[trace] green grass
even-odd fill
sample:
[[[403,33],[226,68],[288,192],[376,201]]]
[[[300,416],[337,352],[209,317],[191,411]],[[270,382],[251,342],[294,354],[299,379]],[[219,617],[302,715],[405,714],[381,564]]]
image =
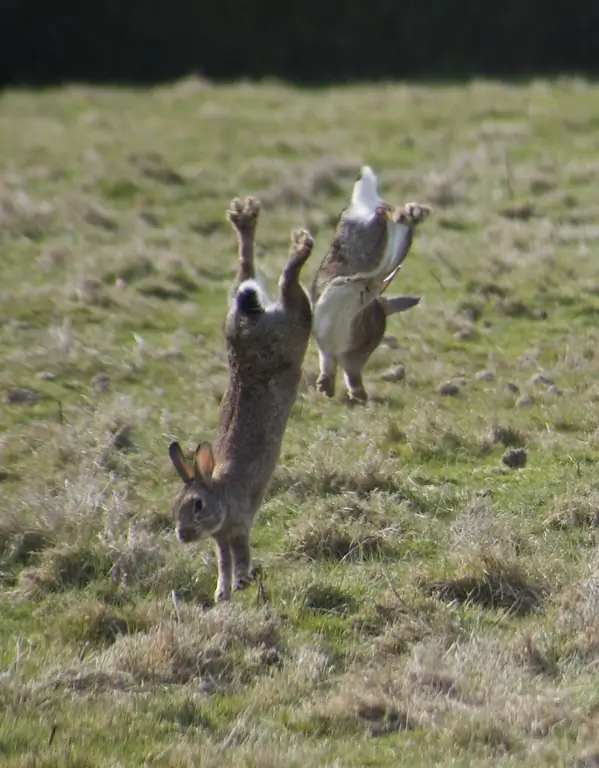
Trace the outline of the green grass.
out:
[[[0,101],[0,754],[6,767],[93,766],[591,766],[599,723],[599,568],[595,542],[599,505],[598,341],[599,141],[596,129],[599,89],[582,81],[535,82],[523,87],[481,81],[462,87],[366,85],[307,92],[272,84],[219,87],[193,79],[144,91],[73,87],[39,93],[5,90]],[[365,373],[371,401],[363,408],[323,399],[313,390],[318,358],[312,342],[305,363],[306,378],[288,425],[281,460],[252,534],[253,554],[263,565],[263,585],[234,596],[233,606],[212,607],[217,568],[210,543],[185,547],[177,542],[168,510],[179,485],[165,449],[176,438],[187,448],[213,437],[228,371],[221,327],[237,254],[225,211],[233,195],[255,194],[263,203],[258,235],[260,263],[273,289],[284,262],[291,228],[307,226],[317,245],[302,279],[309,284],[362,163],[375,167],[384,197],[396,204],[414,200],[433,205],[393,290],[423,295],[420,307],[388,321],[389,340],[376,351]],[[500,459],[507,450],[523,447],[528,455],[524,469],[507,469]],[[402,363],[406,380],[385,382],[380,375]],[[438,391],[449,380],[459,387],[452,397]]]

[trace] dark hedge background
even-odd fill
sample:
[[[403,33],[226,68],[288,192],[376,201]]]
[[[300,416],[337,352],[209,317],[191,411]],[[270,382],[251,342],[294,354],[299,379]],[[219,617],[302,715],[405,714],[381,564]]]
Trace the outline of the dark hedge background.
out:
[[[275,76],[297,82],[310,83],[376,78],[498,76],[523,76],[562,73],[595,74],[599,68],[599,0],[505,0],[501,2],[434,0],[361,0],[218,0],[212,3],[207,0],[104,0],[88,3],[77,0],[0,0],[0,84],[17,83],[41,84],[72,80],[150,83],[182,76],[193,71],[215,79],[223,78]]]

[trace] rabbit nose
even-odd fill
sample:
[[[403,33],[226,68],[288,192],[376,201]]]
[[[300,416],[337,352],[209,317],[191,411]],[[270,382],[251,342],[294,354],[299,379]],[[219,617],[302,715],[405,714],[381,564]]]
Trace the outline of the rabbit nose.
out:
[[[186,527],[182,526],[178,526],[177,531],[177,536],[180,541],[184,543],[188,543],[194,540],[194,533],[193,529]]]

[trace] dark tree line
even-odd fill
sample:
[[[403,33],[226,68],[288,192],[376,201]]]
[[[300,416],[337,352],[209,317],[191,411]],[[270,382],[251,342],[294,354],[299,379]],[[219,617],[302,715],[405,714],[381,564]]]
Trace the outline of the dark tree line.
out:
[[[599,0],[460,0],[282,0],[102,0],[92,4],[75,0],[0,0],[0,83],[42,84],[78,80],[94,82],[156,82],[182,76],[194,71],[212,78],[224,78],[273,76],[298,82],[311,83],[377,78],[496,76],[523,76],[560,73],[594,73],[599,71]]]

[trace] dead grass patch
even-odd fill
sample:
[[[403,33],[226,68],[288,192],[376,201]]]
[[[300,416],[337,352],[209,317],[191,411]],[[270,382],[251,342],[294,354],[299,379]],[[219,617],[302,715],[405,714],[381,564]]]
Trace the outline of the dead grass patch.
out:
[[[137,607],[129,603],[121,607],[112,607],[100,600],[91,598],[78,601],[76,605],[71,605],[52,622],[51,633],[56,634],[64,644],[76,643],[80,644],[109,645],[113,643],[119,635],[126,635],[147,630],[151,623],[147,612],[142,607]]]
[[[167,620],[147,632],[118,637],[113,644],[96,662],[103,671],[129,674],[138,682],[149,682],[167,684],[184,684],[194,681],[204,683],[210,687],[246,683],[267,670],[273,664],[278,664],[284,652],[281,640],[281,627],[278,619],[263,611],[249,611],[230,606],[221,606],[206,612],[196,609],[182,607],[176,619]]]
[[[474,433],[458,431],[455,426],[442,423],[439,419],[420,414],[404,429],[413,456],[423,461],[440,461],[454,464],[483,456],[486,451],[486,445],[480,442]],[[449,382],[452,388],[450,394],[461,391],[459,387],[455,382]],[[439,388],[444,387],[446,382]]]
[[[53,671],[34,684],[34,690],[39,691],[65,689],[73,693],[97,695],[107,693],[130,691],[138,688],[132,676],[122,673],[113,674],[100,671],[77,668],[65,668],[57,672]]]
[[[544,600],[544,591],[541,585],[536,583],[515,563],[504,562],[491,557],[484,557],[477,563],[473,561],[468,568],[471,572],[454,578],[436,579],[420,582],[424,592],[429,595],[434,595],[444,602],[479,606],[488,610],[505,610],[510,616],[521,617],[540,610]]]
[[[485,714],[477,717],[460,720],[452,730],[452,738],[457,746],[469,751],[476,751],[489,752],[496,756],[516,752],[522,747],[521,739],[517,738],[511,728],[496,724],[492,715]]]
[[[297,470],[292,470],[284,466],[279,466],[276,471],[269,492],[272,497],[286,491],[300,500],[304,500],[311,497],[318,497],[348,493],[353,493],[363,498],[374,492],[380,491],[390,493],[404,494],[409,501],[415,500],[414,495],[408,490],[399,474],[381,466],[382,462],[375,459],[358,463],[354,471],[349,472],[323,465],[319,462],[308,468]]]
[[[366,730],[371,737],[386,735],[400,731],[409,731],[415,727],[407,713],[392,706],[385,706],[374,699],[370,700],[354,701],[346,706],[340,705],[338,713],[322,715],[315,718],[312,724],[319,736],[332,734],[339,731]]]
[[[401,502],[395,506],[395,499],[386,498],[383,503],[380,494],[373,493],[369,499],[364,499],[354,492],[349,492],[316,501],[311,515],[297,524],[288,534],[287,550],[291,555],[304,557],[311,560],[350,561],[359,561],[389,557],[394,552],[396,536],[400,535],[402,525],[398,521],[398,515],[403,510]]]
[[[83,543],[78,544],[61,544],[44,550],[41,554],[39,561],[35,566],[24,569],[21,573],[19,583],[19,591],[30,597],[37,597],[49,592],[59,592],[71,588],[82,588],[95,579],[105,579],[109,574],[113,563],[107,552],[97,545],[87,545]]]
[[[128,159],[132,166],[140,172],[140,174],[152,180],[162,184],[180,186],[185,183],[184,178],[176,171],[168,166],[160,155],[156,153],[147,153],[143,154],[136,153],[129,155]]]
[[[558,530],[566,530],[571,528],[597,526],[599,523],[599,500],[592,495],[586,496],[574,495],[570,497],[557,499],[554,509],[546,519],[544,525],[548,528]]]
[[[189,740],[179,740],[160,751],[156,757],[150,753],[148,761],[168,760],[168,765],[174,768],[186,768],[190,765],[200,765],[204,768],[236,768],[241,765],[253,768],[257,765],[261,768],[304,768],[308,766],[318,766],[324,768],[338,768],[340,763],[337,759],[330,757],[330,749],[327,743],[307,742],[303,735],[293,734],[278,724],[263,721],[258,724],[249,711],[241,714],[227,734],[220,738],[217,734],[211,737],[203,730],[201,739]]]
[[[349,626],[353,628],[361,642],[356,651],[356,658],[362,660],[370,659],[373,663],[389,656],[400,656],[407,653],[417,644],[431,637],[457,638],[459,630],[453,612],[432,599],[421,600],[417,603],[405,602],[397,595],[390,594],[383,600],[365,603],[360,611],[349,618]]]
[[[296,599],[300,604],[303,610],[314,613],[325,613],[341,615],[347,615],[354,612],[357,606],[356,600],[350,593],[332,585],[318,582],[314,582],[297,594]]]
[[[39,521],[38,525],[23,521],[14,513],[4,513],[0,521],[0,563],[3,569],[27,565],[43,550],[53,545],[56,540],[56,535],[44,521]]]
[[[508,425],[495,425],[490,429],[489,439],[492,444],[499,444],[509,448],[520,448],[525,447],[527,440],[526,436],[519,428]]]
[[[332,523],[319,523],[315,521],[306,521],[301,523],[291,535],[291,541],[288,547],[288,552],[293,555],[302,556],[312,560],[324,559],[335,562],[346,561],[360,561],[387,556],[393,552],[393,546],[387,541],[383,532],[357,526],[350,526]]]
[[[556,648],[547,635],[534,635],[529,632],[525,632],[516,638],[513,646],[514,656],[517,662],[521,664],[531,671],[534,675],[543,675],[553,679],[559,673],[559,653]]]

